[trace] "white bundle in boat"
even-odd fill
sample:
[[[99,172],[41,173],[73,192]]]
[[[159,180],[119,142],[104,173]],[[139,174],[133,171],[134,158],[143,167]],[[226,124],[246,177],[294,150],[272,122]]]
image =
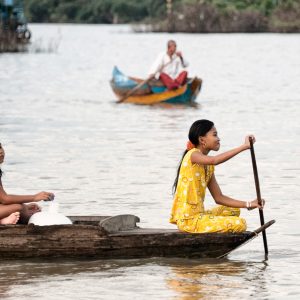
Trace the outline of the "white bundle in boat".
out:
[[[49,203],[49,208],[48,212],[44,212],[44,211],[33,214],[29,220],[28,224],[32,224],[40,226],[53,225],[73,224],[72,223],[72,221],[67,217],[60,213],[58,213],[58,206],[59,206],[57,202],[53,201]]]

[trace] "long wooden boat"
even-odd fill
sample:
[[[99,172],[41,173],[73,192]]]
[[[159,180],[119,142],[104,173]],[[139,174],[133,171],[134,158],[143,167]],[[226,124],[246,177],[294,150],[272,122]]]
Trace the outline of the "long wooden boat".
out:
[[[230,233],[222,234],[218,233],[200,234],[193,234],[181,232],[175,229],[154,229],[140,228],[135,225],[140,219],[133,215],[120,215],[112,217],[96,216],[71,216],[72,225],[37,226],[32,224],[26,225],[0,225],[0,258],[5,259],[34,258],[75,258],[120,259],[158,257],[218,258],[223,257],[238,247],[254,238],[260,233],[276,221],[272,220],[256,230],[235,234]]]
[[[151,80],[137,89],[133,94],[128,97],[125,96],[132,90],[144,81],[143,79],[131,77],[124,74],[116,67],[114,67],[113,72],[112,80],[110,82],[113,91],[119,99],[127,98],[122,102],[126,103],[145,104],[150,105],[160,103],[183,104],[191,104],[195,103],[196,98],[200,91],[202,83],[202,80],[196,77],[189,79],[187,83],[181,87],[175,90],[167,90],[162,84],[159,80]]]

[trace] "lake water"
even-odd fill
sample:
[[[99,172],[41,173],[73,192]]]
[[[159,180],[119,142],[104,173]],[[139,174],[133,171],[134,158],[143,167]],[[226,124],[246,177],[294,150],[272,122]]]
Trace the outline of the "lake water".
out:
[[[299,201],[300,109],[300,35],[294,34],[133,34],[127,26],[76,25],[30,25],[33,36],[31,51],[24,54],[0,54],[0,140],[6,150],[6,161],[2,167],[4,171],[3,183],[7,192],[17,194],[35,193],[41,190],[53,191],[60,206],[60,211],[66,215],[114,215],[128,213],[138,215],[141,219],[140,227],[174,228],[168,221],[172,200],[171,188],[179,160],[186,144],[188,130],[192,122],[201,118],[213,119],[221,138],[221,152],[242,144],[245,134],[254,133],[257,139],[255,147],[262,197],[266,199],[265,220],[276,219],[276,223],[267,230],[270,258],[264,262],[264,250],[261,236],[231,254],[227,259],[206,261],[182,259],[164,259],[89,261],[0,261],[0,299],[141,299],[299,299],[300,251]],[[126,74],[145,78],[150,65],[158,53],[165,50],[166,41],[171,38],[177,41],[178,47],[190,62],[189,74],[203,78],[203,88],[197,99],[198,107],[117,105],[109,85],[112,69],[115,64]],[[216,176],[224,194],[235,198],[249,200],[256,197],[250,154],[245,152],[216,168]],[[258,211],[243,210],[242,215],[247,219],[249,231],[260,226]],[[213,199],[207,194],[206,207],[213,206]]]

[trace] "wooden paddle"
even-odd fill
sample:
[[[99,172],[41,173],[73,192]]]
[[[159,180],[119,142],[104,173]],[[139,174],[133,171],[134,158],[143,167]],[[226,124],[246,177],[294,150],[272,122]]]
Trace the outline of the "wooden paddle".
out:
[[[144,85],[148,83],[154,76],[151,76],[149,77],[145,80],[141,82],[127,93],[126,95],[117,101],[117,103],[119,103],[123,102],[129,97],[142,87]]]
[[[262,205],[262,201],[261,197],[259,181],[257,167],[256,162],[254,149],[252,137],[249,138],[250,143],[250,147],[252,162],[254,176],[256,189],[257,198],[259,205]],[[265,254],[266,259],[268,256],[268,248],[266,234],[265,230],[262,231]],[[260,221],[262,227],[265,224],[264,219],[263,209],[259,209]]]

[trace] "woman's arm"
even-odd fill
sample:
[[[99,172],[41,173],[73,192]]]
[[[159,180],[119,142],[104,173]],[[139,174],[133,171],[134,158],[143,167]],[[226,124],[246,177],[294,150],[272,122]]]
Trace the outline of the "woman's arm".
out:
[[[225,195],[223,195],[221,190],[217,182],[214,174],[213,174],[208,184],[208,188],[212,196],[217,204],[223,205],[228,207],[243,208],[247,208],[247,202],[248,202],[250,207],[248,208],[261,208],[261,207],[258,203],[257,199],[250,201],[251,202],[239,200],[233,199]]]
[[[2,184],[0,184],[0,203],[5,205],[10,204],[19,204],[33,202],[37,202],[43,200],[51,200],[54,198],[54,194],[53,193],[45,192],[41,192],[34,195],[10,195],[6,193],[2,186]]]
[[[191,157],[191,161],[192,163],[196,163],[202,165],[217,165],[222,163],[230,159],[241,152],[250,148],[250,146],[249,137],[252,137],[255,142],[255,140],[253,136],[248,136],[245,139],[245,143],[242,145],[238,147],[220,154],[215,156],[209,156],[205,155],[200,152],[196,151],[192,153]]]

